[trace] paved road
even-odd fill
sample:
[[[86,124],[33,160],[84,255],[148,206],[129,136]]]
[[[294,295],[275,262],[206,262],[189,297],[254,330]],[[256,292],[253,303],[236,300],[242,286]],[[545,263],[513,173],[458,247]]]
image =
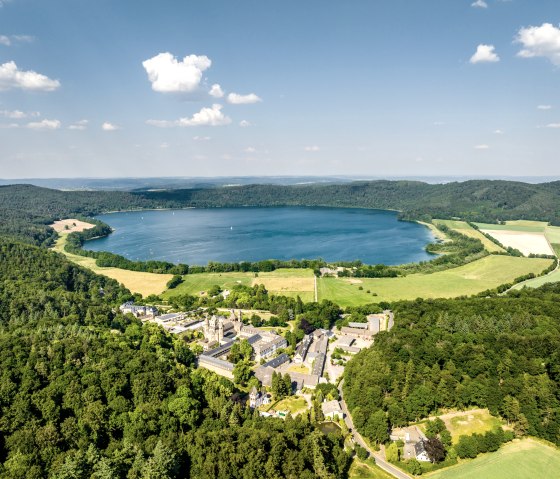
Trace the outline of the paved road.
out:
[[[352,433],[352,437],[355,442],[368,451],[368,453],[374,457],[377,465],[378,466],[397,479],[411,479],[411,476],[389,463],[385,460],[383,452],[378,452],[374,451],[369,447],[360,434],[355,428],[349,411],[343,397],[342,387],[344,380],[339,383],[338,389],[339,389],[341,407],[345,415],[345,421],[348,428]]]

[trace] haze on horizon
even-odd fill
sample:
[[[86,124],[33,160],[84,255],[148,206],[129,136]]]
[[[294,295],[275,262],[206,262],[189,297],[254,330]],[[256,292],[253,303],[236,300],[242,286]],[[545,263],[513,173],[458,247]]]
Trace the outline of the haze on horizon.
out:
[[[557,1],[489,0],[365,1],[286,1],[275,4],[246,0],[205,2],[80,0],[0,0],[0,178],[268,176],[272,175],[439,176],[560,176],[557,153],[560,149],[560,16]]]

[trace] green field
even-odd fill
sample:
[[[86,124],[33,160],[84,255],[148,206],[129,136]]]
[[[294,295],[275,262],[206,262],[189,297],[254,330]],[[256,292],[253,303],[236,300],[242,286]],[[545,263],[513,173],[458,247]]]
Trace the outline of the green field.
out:
[[[495,224],[479,223],[475,223],[480,229],[489,230],[504,230],[508,231],[531,232],[535,233],[540,232],[544,232],[547,227],[547,222],[531,221],[525,221],[521,220],[519,221],[507,221],[506,224]]]
[[[425,475],[431,479],[514,479],[549,478],[560,477],[560,450],[531,439],[525,439],[517,440],[505,445],[496,452],[482,455],[473,460],[461,462],[459,465]]]
[[[466,236],[478,239],[482,242],[486,250],[490,252],[502,252],[505,250],[497,245],[486,237],[481,233],[475,229],[470,226],[467,222],[454,220],[442,220],[436,219],[433,223],[444,225],[451,229],[460,233]]]
[[[520,276],[530,273],[539,274],[551,264],[551,260],[497,255],[491,255],[463,266],[440,272],[429,274],[413,274],[405,277],[391,278],[377,278],[373,279],[365,278],[356,279],[350,278],[318,278],[318,290],[319,300],[330,299],[342,306],[353,306],[375,302],[422,298],[454,297],[464,295],[471,295],[507,283]],[[377,297],[371,294],[377,292]],[[372,291],[369,295],[366,290]]]
[[[229,273],[202,273],[183,276],[184,282],[172,290],[168,290],[161,296],[165,299],[175,295],[188,294],[198,296],[217,284],[224,289],[230,289],[234,286],[240,284],[248,286],[255,284],[263,284],[271,293],[294,297],[299,295],[304,302],[312,302],[314,298],[314,277],[312,269],[281,269],[271,272],[260,272],[257,277],[254,273],[243,273],[239,272]]]
[[[374,464],[371,464],[370,461],[366,462],[363,462],[356,458],[355,458],[351,466],[349,473],[349,479],[392,479],[393,476],[387,473],[380,468]]]
[[[139,293],[144,296],[152,294],[159,294],[165,291],[167,282],[172,278],[172,274],[157,274],[153,273],[132,271],[113,267],[97,267],[95,259],[66,252],[64,248],[66,243],[68,232],[59,232],[59,237],[53,249],[53,250],[63,254],[71,261],[78,265],[89,269],[94,272],[114,279],[123,285],[133,293]]]

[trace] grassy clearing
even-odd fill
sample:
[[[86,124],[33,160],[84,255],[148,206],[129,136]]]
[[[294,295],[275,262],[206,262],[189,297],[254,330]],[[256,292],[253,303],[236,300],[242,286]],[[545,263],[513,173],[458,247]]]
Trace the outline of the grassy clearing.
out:
[[[442,418],[451,434],[454,442],[458,440],[461,435],[471,435],[475,433],[482,434],[500,427],[504,424],[500,419],[491,415],[488,410],[478,410],[476,411],[466,411],[464,414],[456,415],[446,418],[444,414]]]
[[[252,284],[263,284],[267,290],[281,295],[293,297],[300,296],[303,301],[310,302],[314,300],[314,275],[312,269],[282,269],[270,272],[259,273],[258,277],[253,278]]]
[[[486,250],[490,252],[502,252],[505,250],[487,238],[481,233],[473,228],[466,222],[462,221],[450,220],[433,220],[437,224],[442,224],[455,231],[468,237],[479,239],[483,244]]]
[[[556,478],[560,469],[560,453],[558,449],[529,438],[522,440],[517,440],[505,445],[496,452],[482,455],[471,461],[462,461],[455,466],[426,475],[431,479],[479,479],[483,478],[500,479]]]
[[[498,230],[513,231],[535,233],[544,233],[547,226],[547,222],[529,221],[524,221],[509,221],[504,224],[495,224],[479,223],[475,223],[480,229],[485,230]]]
[[[147,296],[151,294],[161,294],[166,288],[166,284],[173,276],[169,274],[158,274],[132,271],[110,267],[100,267],[95,264],[95,259],[68,253],[64,249],[69,232],[61,232],[53,250],[63,254],[71,261],[79,265],[89,269],[96,273],[112,278],[122,284],[132,292]]]
[[[183,276],[183,282],[174,289],[165,291],[162,298],[166,298],[177,295],[187,294],[199,296],[201,292],[205,292],[213,286],[218,285],[224,289],[230,289],[234,286],[240,284],[247,286],[251,285],[254,273],[206,273],[187,275]]]
[[[189,294],[197,296],[202,292],[206,291],[215,285],[219,285],[222,289],[230,289],[234,286],[240,284],[247,286],[251,286],[257,284],[263,284],[267,290],[275,294],[295,297],[299,294],[303,301],[313,301],[313,271],[309,269],[281,269],[271,272],[260,272],[256,278],[254,273],[244,273],[240,272],[226,273],[204,273],[188,275],[183,276],[184,282],[174,289],[166,291],[162,296],[165,298],[172,296],[183,294]]]
[[[349,479],[392,479],[393,477],[374,464],[368,462],[364,462],[355,457],[353,462],[349,471]]]
[[[507,283],[520,276],[530,273],[538,274],[551,264],[551,260],[492,255],[466,265],[440,272],[429,274],[413,274],[405,277],[393,278],[361,278],[362,284],[353,284],[343,278],[322,278],[318,279],[319,300],[330,299],[342,306],[351,306],[382,301],[389,301],[421,298],[448,298],[475,294],[485,290],[494,288],[502,284]],[[378,295],[368,294],[367,290]],[[363,289],[359,290],[360,285]]]
[[[293,396],[284,399],[278,402],[274,406],[275,411],[289,411],[292,416],[305,412],[308,408],[308,403],[304,398],[297,396]]]

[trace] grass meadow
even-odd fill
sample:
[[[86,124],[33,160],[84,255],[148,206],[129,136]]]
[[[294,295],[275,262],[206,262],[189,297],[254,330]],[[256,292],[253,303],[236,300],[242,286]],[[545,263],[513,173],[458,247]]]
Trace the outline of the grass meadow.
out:
[[[425,475],[431,479],[481,479],[485,478],[492,479],[514,479],[547,478],[560,477],[560,451],[556,448],[531,438],[516,440],[505,445],[496,452],[482,455],[473,460],[461,461],[458,465]]]

